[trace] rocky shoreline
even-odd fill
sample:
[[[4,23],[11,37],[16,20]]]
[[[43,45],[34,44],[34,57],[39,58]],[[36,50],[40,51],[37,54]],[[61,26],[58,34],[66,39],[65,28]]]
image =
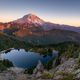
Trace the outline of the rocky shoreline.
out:
[[[0,72],[0,80],[80,80],[80,70],[78,60],[78,58],[74,59],[75,58],[71,58],[69,59],[55,68],[53,68],[49,70],[44,69],[44,68],[43,64],[39,61],[37,66],[36,67],[33,71],[33,74],[27,74],[23,73],[25,72],[25,69],[14,67],[9,68],[6,70],[2,72]]]

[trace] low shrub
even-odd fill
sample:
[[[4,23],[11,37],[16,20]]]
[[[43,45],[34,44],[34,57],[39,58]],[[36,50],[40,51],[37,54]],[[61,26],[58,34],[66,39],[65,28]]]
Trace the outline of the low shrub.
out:
[[[44,72],[41,77],[43,79],[51,79],[55,76],[53,74],[46,72]]]

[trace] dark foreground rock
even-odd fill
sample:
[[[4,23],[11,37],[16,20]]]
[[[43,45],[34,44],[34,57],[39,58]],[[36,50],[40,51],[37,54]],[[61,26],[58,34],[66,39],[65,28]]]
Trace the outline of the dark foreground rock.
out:
[[[80,80],[80,69],[78,61],[78,59],[75,59],[71,58],[69,59],[55,68],[54,68],[50,70],[49,71],[44,69],[43,65],[39,60],[39,62],[36,68],[33,70],[33,74],[29,75],[30,74],[24,74],[24,72],[25,70],[21,68],[12,67],[8,69],[7,70],[0,73],[0,80]]]

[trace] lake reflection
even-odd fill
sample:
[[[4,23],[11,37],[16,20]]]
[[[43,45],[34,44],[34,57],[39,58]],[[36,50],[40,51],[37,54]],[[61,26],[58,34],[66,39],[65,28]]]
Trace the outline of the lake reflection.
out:
[[[7,59],[12,62],[14,66],[24,68],[28,68],[36,66],[39,60],[43,63],[46,63],[51,60],[55,57],[53,54],[45,56],[44,58],[44,56],[39,54],[40,53],[31,52],[27,52],[23,49],[21,49],[17,50],[19,49],[14,49],[9,52],[1,54],[2,59]]]

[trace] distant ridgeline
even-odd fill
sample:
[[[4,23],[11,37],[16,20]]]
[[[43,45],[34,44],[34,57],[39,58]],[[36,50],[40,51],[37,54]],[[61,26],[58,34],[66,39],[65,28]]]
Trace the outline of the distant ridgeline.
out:
[[[65,42],[54,44],[50,44],[46,45],[48,44],[44,45],[36,44],[27,43],[24,41],[22,41],[18,39],[8,36],[1,32],[0,33],[0,51],[5,50],[11,48],[22,48],[26,50],[31,50],[35,52],[44,53],[42,54],[47,53],[47,49],[49,49],[54,50],[54,49],[59,51],[61,53],[65,53],[63,52],[74,54],[80,52],[80,44],[76,42],[72,42],[72,41]],[[72,55],[71,54],[71,56],[72,56]]]

